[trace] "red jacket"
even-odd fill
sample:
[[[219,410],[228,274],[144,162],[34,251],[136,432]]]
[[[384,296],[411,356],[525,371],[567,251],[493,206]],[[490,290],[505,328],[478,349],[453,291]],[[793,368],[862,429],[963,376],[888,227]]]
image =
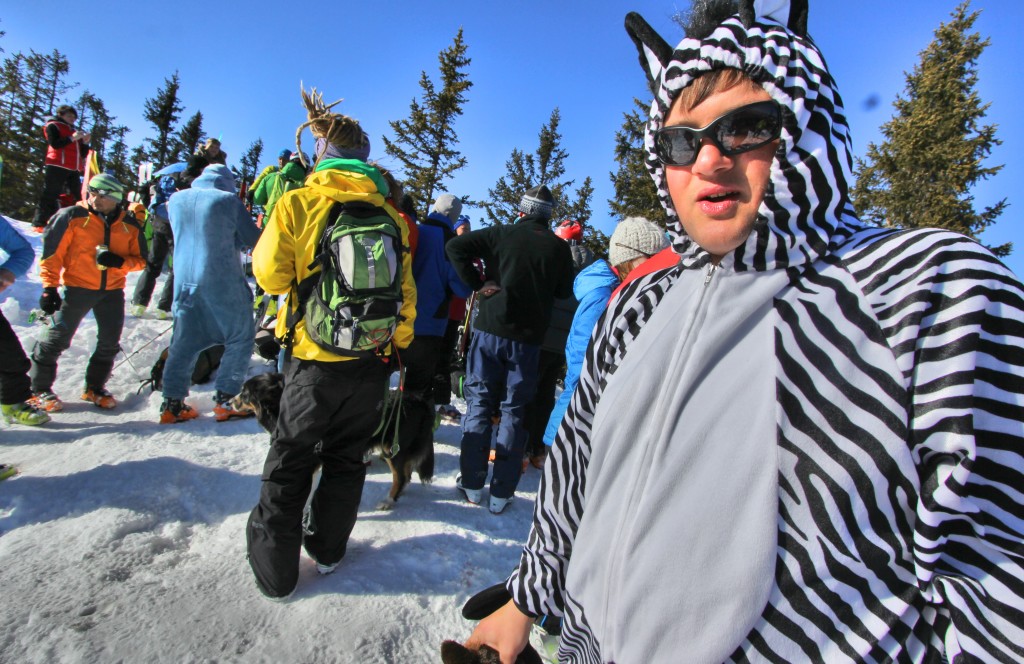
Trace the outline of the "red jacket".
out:
[[[84,157],[88,149],[84,143],[71,140],[74,130],[71,126],[58,118],[50,118],[42,129],[47,142],[47,150],[44,163],[48,166],[55,166],[74,171],[84,172],[85,162]]]

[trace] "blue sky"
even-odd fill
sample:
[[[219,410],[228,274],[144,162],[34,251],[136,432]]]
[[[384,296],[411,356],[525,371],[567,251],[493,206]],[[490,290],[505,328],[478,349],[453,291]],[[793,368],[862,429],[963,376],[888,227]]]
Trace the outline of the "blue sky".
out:
[[[182,1],[174,3],[92,1],[77,8],[52,0],[7,4],[0,12],[1,47],[5,52],[60,49],[71,61],[70,80],[80,83],[72,98],[86,88],[101,97],[119,122],[131,127],[131,146],[150,134],[141,115],[143,104],[176,69],[180,72],[184,119],[201,109],[207,134],[221,137],[232,162],[259,136],[265,141],[267,164],[280,148],[293,146],[295,129],[305,119],[299,100],[299,82],[317,86],[330,101],[344,96],[339,110],[359,119],[374,141],[373,157],[391,166],[380,136],[391,135],[388,121],[406,117],[423,70],[436,80],[437,56],[463,27],[474,85],[456,129],[469,164],[449,185],[450,192],[482,200],[501,175],[513,148],[534,151],[540,128],[558,106],[569,177],[580,183],[589,174],[595,185],[592,224],[610,233],[614,223],[604,202],[613,195],[608,175],[613,168],[613,137],[634,97],[646,97],[645,82],[633,47],[622,27],[626,11],[637,10],[673,45],[681,35],[670,17],[689,3],[642,0],[628,3],[575,1],[495,3],[462,1],[306,3],[254,0],[244,3]],[[857,155],[864,154],[868,142],[881,140],[877,128],[892,116],[891,103],[904,87],[904,76],[958,3],[954,0],[862,0],[858,2],[810,0],[810,32],[821,47],[846,102]],[[983,11],[974,28],[993,42],[979,61],[979,95],[991,105],[987,121],[997,124],[1003,144],[995,149],[989,164],[1005,164],[1000,174],[974,191],[979,207],[1007,197],[1011,206],[981,240],[988,244],[1015,241],[1017,250],[1006,262],[1020,276],[1024,276],[1024,232],[1018,220],[1024,208],[1024,124],[1020,120],[1019,62],[1024,61],[1024,4],[1017,0],[973,0],[971,7]],[[874,94],[882,101],[871,111],[864,102]],[[308,150],[313,142],[306,131],[302,145]],[[484,213],[470,211],[475,222]]]

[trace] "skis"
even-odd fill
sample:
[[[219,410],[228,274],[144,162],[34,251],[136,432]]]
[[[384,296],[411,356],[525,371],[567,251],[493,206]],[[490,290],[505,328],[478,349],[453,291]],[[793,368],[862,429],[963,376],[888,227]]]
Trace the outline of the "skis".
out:
[[[82,178],[81,200],[84,201],[88,200],[88,185],[93,176],[97,175],[100,171],[98,161],[98,157],[95,151],[90,149],[87,154],[86,163],[86,168]]]
[[[455,349],[455,356],[450,367],[451,391],[457,398],[464,398],[463,386],[466,373],[466,358],[469,342],[471,337],[477,302],[477,293],[474,291],[466,302],[466,309],[463,321],[459,328]]]

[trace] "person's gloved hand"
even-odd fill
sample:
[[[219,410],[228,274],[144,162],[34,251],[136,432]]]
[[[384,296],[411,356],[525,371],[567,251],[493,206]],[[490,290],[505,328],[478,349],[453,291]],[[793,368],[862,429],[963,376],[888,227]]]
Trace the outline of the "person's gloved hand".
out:
[[[39,303],[40,309],[48,315],[51,315],[58,311],[62,304],[62,300],[56,287],[45,287],[40,298]]]
[[[96,255],[96,262],[99,264],[109,268],[118,268],[122,267],[125,261],[122,257],[108,250],[100,252]]]

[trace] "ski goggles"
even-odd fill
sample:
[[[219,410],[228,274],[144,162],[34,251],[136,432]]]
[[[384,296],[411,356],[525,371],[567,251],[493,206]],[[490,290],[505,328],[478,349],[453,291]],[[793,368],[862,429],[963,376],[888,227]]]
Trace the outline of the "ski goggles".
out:
[[[723,155],[730,156],[759,148],[779,138],[782,126],[781,105],[773,99],[746,105],[724,114],[703,128],[697,129],[679,125],[664,127],[656,132],[654,138],[654,153],[661,164],[669,166],[688,166],[695,162],[704,138],[711,141]]]
[[[112,189],[98,188],[89,186],[88,189],[89,192],[96,195],[103,196],[119,201],[123,200],[123,195],[121,191]]]

